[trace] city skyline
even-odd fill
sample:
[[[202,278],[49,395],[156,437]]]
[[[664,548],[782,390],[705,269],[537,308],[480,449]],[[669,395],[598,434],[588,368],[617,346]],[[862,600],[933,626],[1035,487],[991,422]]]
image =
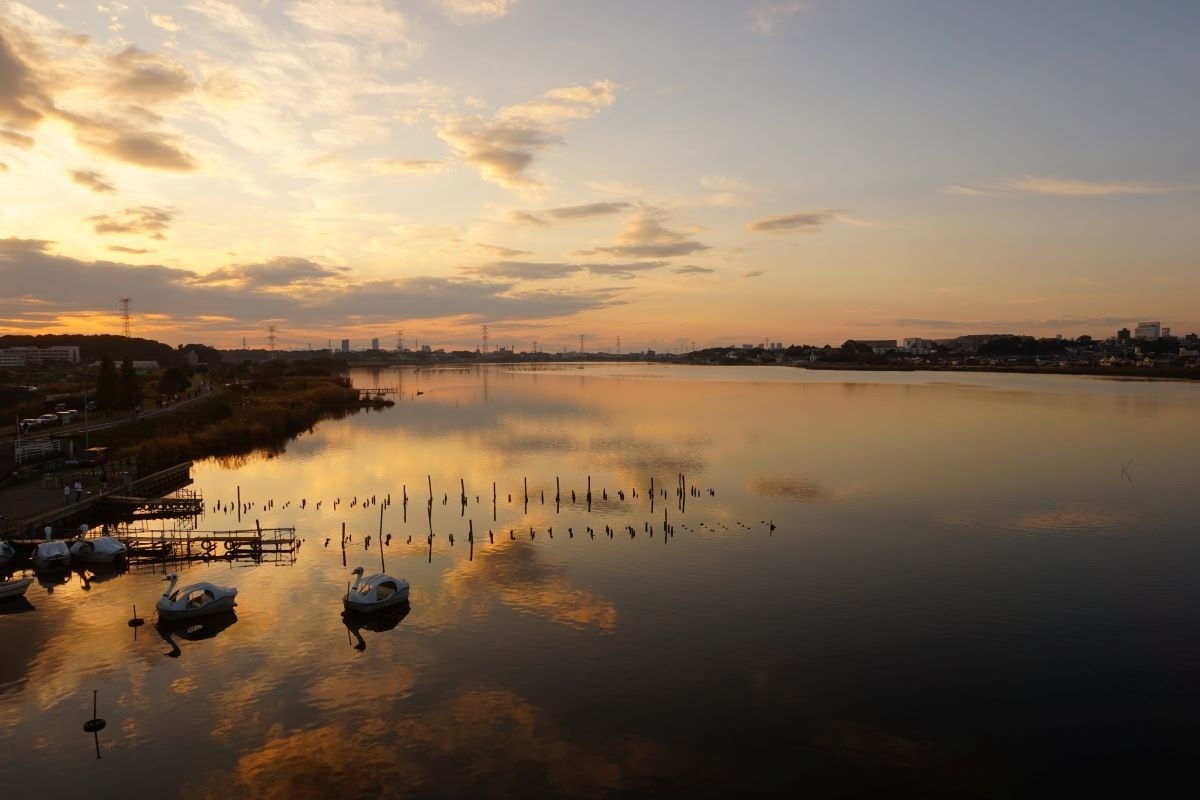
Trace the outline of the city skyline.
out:
[[[1200,170],[1192,139],[1200,121],[1200,56],[1192,45],[1200,8],[1184,1],[1138,6],[1113,2],[966,4],[799,2],[552,3],[523,0],[28,3],[0,2],[0,333],[120,333],[131,319],[134,336],[235,348],[244,340],[299,350],[309,341],[380,338],[390,350],[393,331],[447,348],[475,349],[486,324],[494,347],[585,341],[599,352],[620,340],[625,351],[764,341],[818,344],[890,337],[942,338],[988,332],[1103,337],[1141,320],[1160,319],[1179,335],[1200,329],[1193,220],[1200,216]]]

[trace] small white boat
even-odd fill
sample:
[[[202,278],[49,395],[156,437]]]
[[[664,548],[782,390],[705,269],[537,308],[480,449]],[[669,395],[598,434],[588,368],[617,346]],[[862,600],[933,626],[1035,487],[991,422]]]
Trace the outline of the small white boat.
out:
[[[364,577],[364,567],[358,566],[351,572],[356,576],[353,585],[349,587],[343,601],[345,610],[364,613],[394,606],[407,602],[410,588],[407,580],[395,578],[385,574],[375,574]]]
[[[29,585],[31,585],[34,579],[28,578],[5,580],[0,581],[0,600],[19,597],[23,596]]]
[[[128,548],[120,540],[107,536],[97,537],[77,540],[70,545],[70,554],[74,561],[84,563],[109,563],[126,557]]]
[[[230,610],[236,606],[237,588],[222,587],[206,582],[199,582],[176,589],[178,574],[173,573],[164,578],[170,584],[156,603],[156,607],[161,620],[183,620]]]
[[[42,570],[65,569],[70,563],[70,551],[67,544],[61,541],[45,541],[38,544],[33,556],[33,562],[35,569]]]
[[[16,554],[16,550],[9,542],[0,540],[0,570],[2,570],[10,564],[15,558]]]

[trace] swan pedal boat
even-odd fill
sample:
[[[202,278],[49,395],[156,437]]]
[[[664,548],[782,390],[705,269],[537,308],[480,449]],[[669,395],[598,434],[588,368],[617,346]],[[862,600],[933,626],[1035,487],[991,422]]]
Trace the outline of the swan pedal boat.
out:
[[[9,565],[16,555],[16,550],[9,542],[0,540],[0,569]]]
[[[69,549],[73,561],[83,563],[111,563],[116,560],[126,557],[128,548],[124,543],[112,537],[106,536],[101,536],[96,538],[80,539],[71,544]]]
[[[32,584],[34,578],[17,579],[0,581],[0,600],[19,597],[23,596],[28,586]]]
[[[385,574],[375,574],[364,577],[364,568],[360,566],[351,572],[356,576],[353,584],[343,598],[344,610],[360,613],[368,613],[385,608],[393,607],[408,602],[410,584],[407,580],[395,578]]]
[[[65,542],[52,540],[41,542],[37,545],[32,559],[35,569],[42,570],[49,570],[68,567],[70,560],[70,550]]]
[[[236,604],[237,588],[222,587],[206,582],[199,582],[176,589],[177,574],[173,573],[162,580],[169,581],[169,585],[157,602],[156,607],[160,620],[184,620],[231,610]]]

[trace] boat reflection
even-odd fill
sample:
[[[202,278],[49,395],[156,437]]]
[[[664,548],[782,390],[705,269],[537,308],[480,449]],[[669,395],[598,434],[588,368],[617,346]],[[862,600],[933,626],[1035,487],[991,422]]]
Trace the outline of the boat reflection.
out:
[[[52,594],[57,586],[64,585],[69,583],[73,574],[69,566],[64,564],[60,566],[38,569],[34,571],[39,585],[44,588],[48,594]]]
[[[108,581],[128,571],[128,564],[122,560],[107,563],[87,564],[75,564],[71,569],[79,575],[82,591],[90,591],[92,584]]]
[[[36,607],[24,596],[19,596],[0,599],[0,616],[23,613],[34,611]]]
[[[182,653],[177,643],[176,638],[194,642],[212,638],[239,621],[235,611],[231,610],[193,619],[169,621],[160,618],[155,624],[156,629],[162,639],[173,649],[164,655],[177,659]]]
[[[360,652],[366,650],[366,643],[361,634],[362,629],[378,633],[391,630],[397,627],[409,613],[411,608],[408,600],[402,602],[377,611],[366,613],[350,611],[343,611],[341,615],[349,634],[357,640],[352,646]]]

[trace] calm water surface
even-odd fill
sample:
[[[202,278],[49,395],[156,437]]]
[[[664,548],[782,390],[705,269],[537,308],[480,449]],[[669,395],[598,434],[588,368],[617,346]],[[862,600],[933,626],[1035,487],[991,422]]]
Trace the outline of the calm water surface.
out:
[[[206,580],[239,588],[237,619],[164,637],[153,624],[162,566],[31,587],[32,612],[0,614],[0,792],[4,795],[126,797],[134,786],[179,798],[702,795],[923,796],[1074,796],[1099,790],[1145,792],[1184,786],[1199,754],[1200,597],[1197,494],[1200,385],[1041,376],[847,373],[622,365],[618,366],[357,371],[356,385],[396,390],[396,407],[323,423],[277,456],[197,464],[194,481],[209,506],[199,530],[238,528],[233,500],[254,503],[240,525],[295,526],[305,542],[293,560],[180,564],[181,583]],[[354,565],[378,571],[380,517],[388,571],[412,582],[410,611],[361,628],[343,623],[339,601]],[[92,715],[93,689],[108,725],[96,740],[81,727]],[[134,604],[147,625],[128,627]]]

